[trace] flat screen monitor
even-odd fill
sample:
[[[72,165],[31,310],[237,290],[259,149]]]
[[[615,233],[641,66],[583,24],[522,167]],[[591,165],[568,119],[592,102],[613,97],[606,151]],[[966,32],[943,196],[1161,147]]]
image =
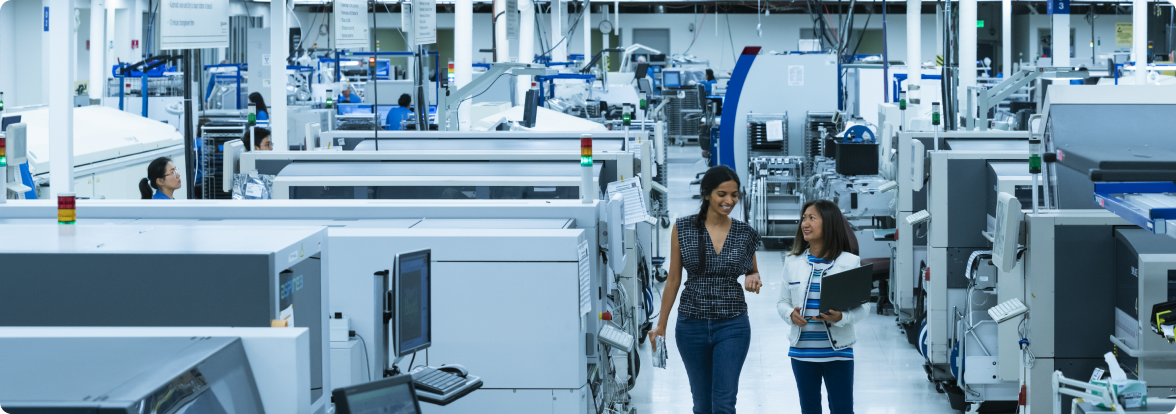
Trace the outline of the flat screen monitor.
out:
[[[21,122],[22,116],[20,115],[14,115],[12,116],[8,116],[4,117],[2,121],[0,121],[0,132],[4,132],[7,131],[8,127],[13,124]]]
[[[336,414],[417,414],[422,413],[413,383],[411,374],[405,374],[357,385],[340,388],[333,390],[332,395],[335,404]]]
[[[663,73],[663,83],[665,88],[680,88],[680,72],[674,71],[667,71]]]
[[[396,356],[403,357],[427,348],[431,345],[431,314],[430,303],[431,249],[397,254],[394,280],[395,314],[393,331],[396,345],[395,350]]]
[[[646,77],[649,68],[649,64],[643,62],[637,64],[635,71],[635,79],[642,79]]]
[[[661,64],[665,64],[666,62],[666,55],[664,54],[655,54],[649,56],[649,61],[650,63]]]

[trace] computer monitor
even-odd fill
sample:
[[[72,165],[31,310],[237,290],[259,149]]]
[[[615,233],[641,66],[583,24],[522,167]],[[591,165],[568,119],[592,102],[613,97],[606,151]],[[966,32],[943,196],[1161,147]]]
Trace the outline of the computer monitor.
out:
[[[648,63],[643,62],[637,64],[634,75],[635,75],[635,79],[642,79],[646,77],[648,72],[649,67]]]
[[[666,62],[666,54],[654,54],[649,56],[649,62],[652,64],[659,64],[664,65]]]
[[[421,411],[411,374],[404,374],[353,386],[338,388],[332,391],[336,414],[419,414]]]
[[[396,357],[403,357],[427,348],[431,345],[431,317],[430,303],[431,249],[416,251],[398,254],[395,260],[394,288],[393,292],[395,313],[393,329]]]
[[[11,116],[5,116],[1,122],[0,120],[0,132],[6,132],[8,128],[11,124],[20,123],[22,118],[22,115],[15,115]]]
[[[663,73],[663,84],[665,88],[680,88],[680,72],[676,71],[667,71]]]

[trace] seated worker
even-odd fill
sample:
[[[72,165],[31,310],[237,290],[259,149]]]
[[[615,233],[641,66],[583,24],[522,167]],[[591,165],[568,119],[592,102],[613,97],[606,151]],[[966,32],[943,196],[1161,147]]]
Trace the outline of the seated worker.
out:
[[[250,137],[248,130],[242,137],[242,142],[244,145],[245,151],[273,151],[273,146],[269,131],[266,129],[258,127],[254,129],[252,146],[249,142]]]
[[[182,187],[182,183],[180,174],[176,166],[169,157],[159,157],[151,162],[147,168],[148,177],[140,180],[139,187],[142,199],[172,200],[174,192]]]
[[[362,103],[362,99],[357,95],[351,93],[350,87],[345,86],[336,100],[337,103]]]
[[[388,125],[386,130],[401,130],[401,122],[411,117],[413,114],[412,110],[409,108],[411,104],[411,97],[407,94],[402,94],[397,102],[399,106],[391,108],[388,113],[386,120]]]
[[[255,104],[257,112],[256,121],[268,120],[268,109],[263,98],[261,94],[257,92],[252,92],[248,97],[249,101]]]
[[[705,74],[706,78],[703,84],[707,95],[709,96],[714,94],[713,87],[716,83],[716,79],[714,73],[712,69],[706,69]]]

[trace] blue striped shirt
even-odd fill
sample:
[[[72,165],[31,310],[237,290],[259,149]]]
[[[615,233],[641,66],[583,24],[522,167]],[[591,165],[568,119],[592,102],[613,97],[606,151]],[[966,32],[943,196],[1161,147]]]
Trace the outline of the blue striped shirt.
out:
[[[814,362],[853,361],[853,349],[834,350],[828,331],[828,323],[810,320],[822,312],[819,308],[821,279],[824,272],[833,266],[831,261],[808,255],[808,260],[813,269],[806,298],[803,316],[809,319],[808,323],[803,327],[797,344],[789,348],[789,356],[803,361]]]

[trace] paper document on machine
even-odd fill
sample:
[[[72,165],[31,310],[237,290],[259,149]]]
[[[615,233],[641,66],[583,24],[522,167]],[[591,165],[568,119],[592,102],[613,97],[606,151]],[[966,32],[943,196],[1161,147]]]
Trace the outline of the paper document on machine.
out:
[[[620,194],[624,200],[625,206],[624,214],[625,218],[624,222],[627,229],[634,229],[637,222],[651,221],[655,220],[648,212],[641,186],[638,180],[632,179],[627,181],[615,181],[608,184],[607,189],[606,199],[611,199],[614,194]]]
[[[778,142],[783,141],[783,120],[769,120],[767,123],[767,142]]]
[[[583,315],[591,312],[591,290],[590,253],[589,246],[587,241],[582,241],[578,247],[579,257],[579,284],[580,306],[580,314]]]

